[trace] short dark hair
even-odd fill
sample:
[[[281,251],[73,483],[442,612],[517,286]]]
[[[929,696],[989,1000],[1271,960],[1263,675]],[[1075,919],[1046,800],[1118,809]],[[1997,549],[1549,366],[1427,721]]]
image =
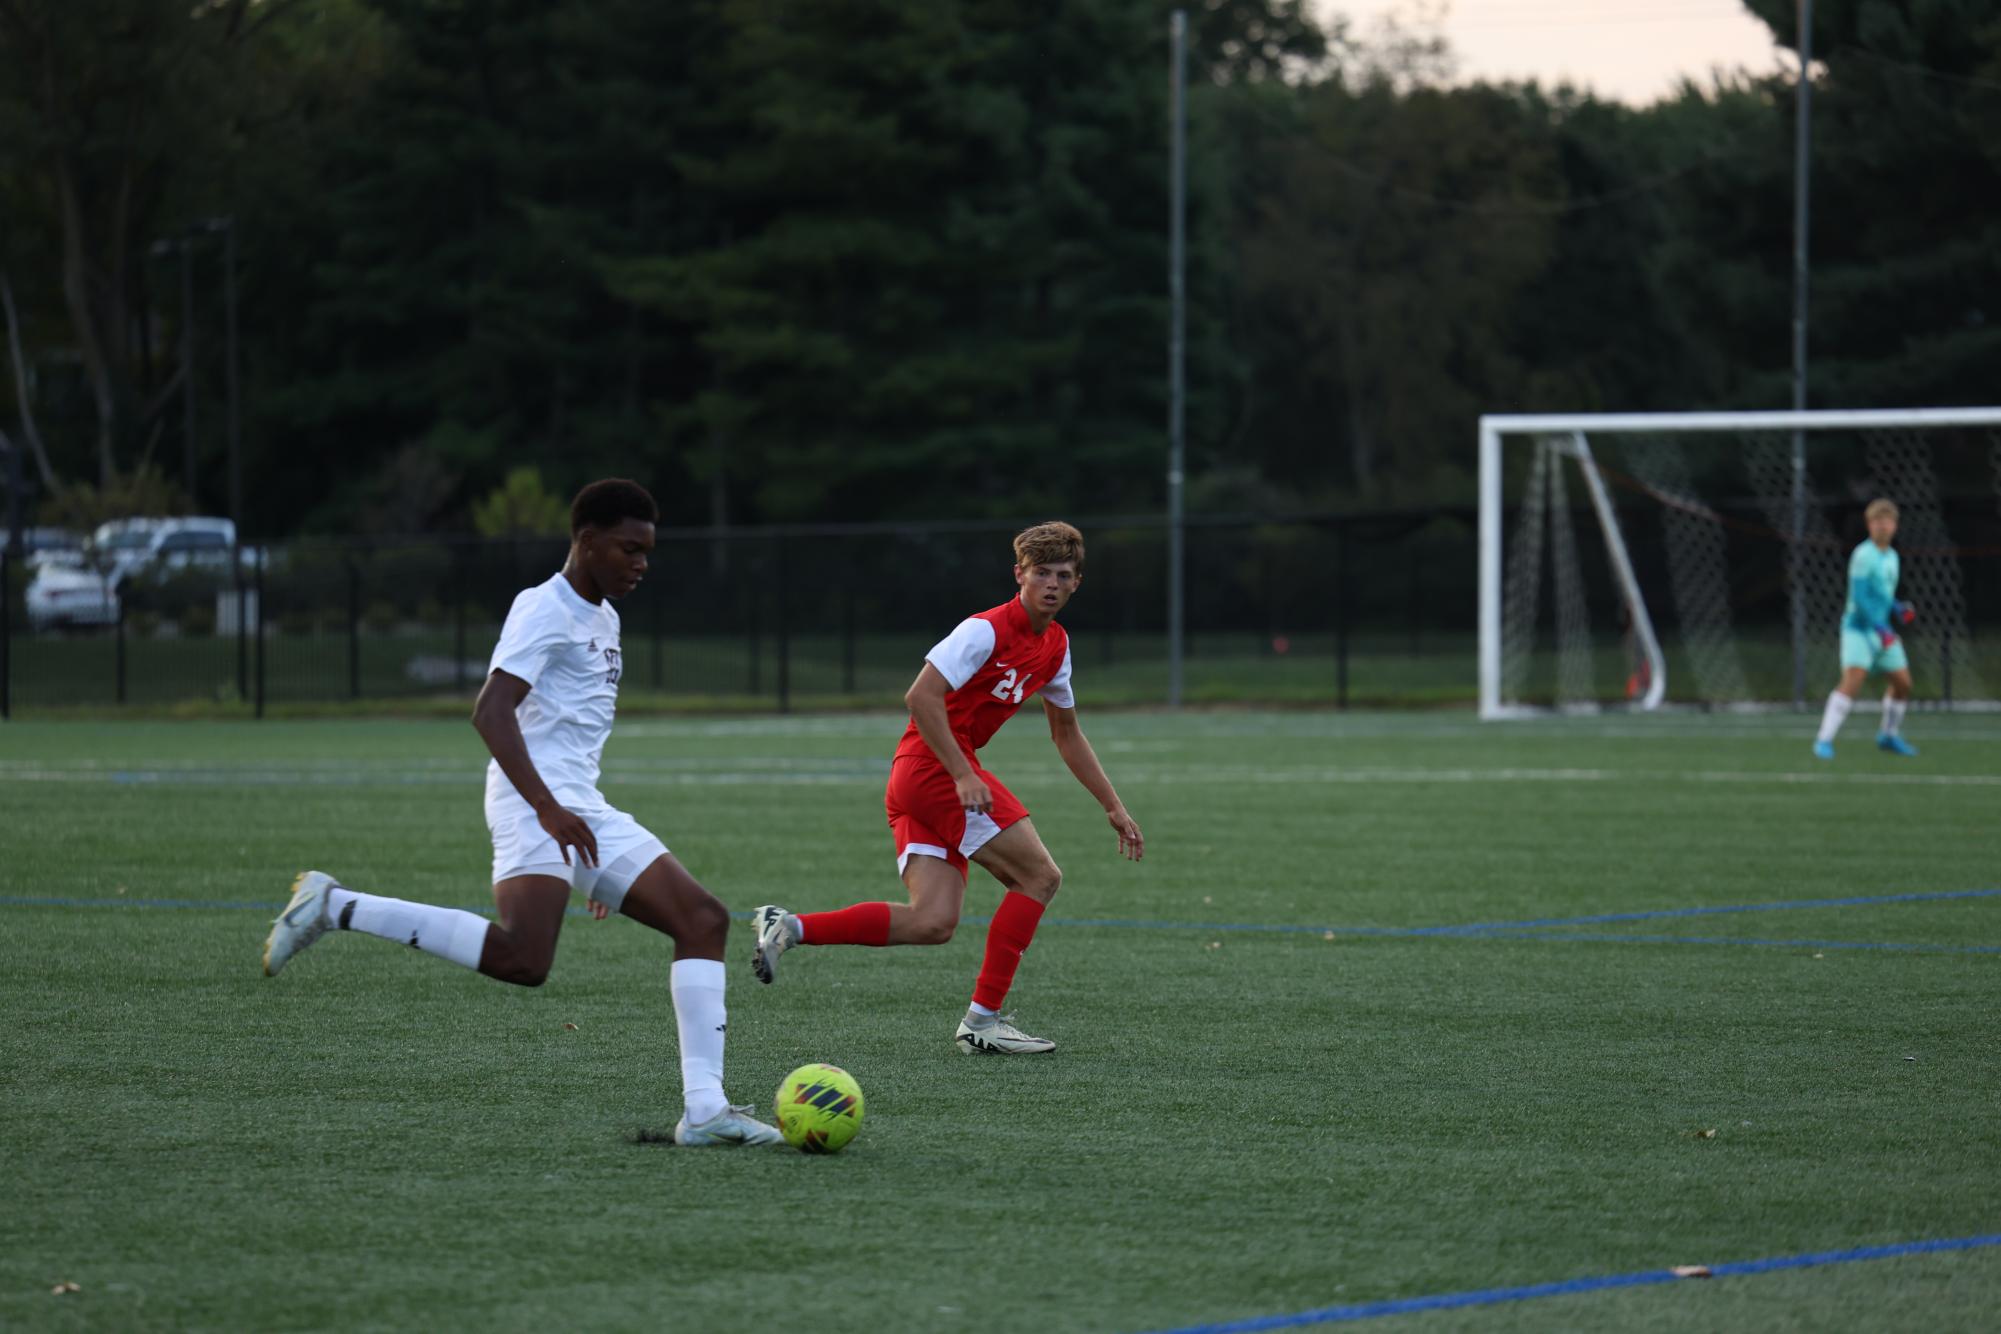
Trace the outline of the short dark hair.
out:
[[[656,524],[660,513],[652,496],[636,482],[620,478],[610,478],[594,482],[584,487],[574,498],[570,513],[571,534],[575,536],[588,526],[602,530],[614,527],[627,518]]]

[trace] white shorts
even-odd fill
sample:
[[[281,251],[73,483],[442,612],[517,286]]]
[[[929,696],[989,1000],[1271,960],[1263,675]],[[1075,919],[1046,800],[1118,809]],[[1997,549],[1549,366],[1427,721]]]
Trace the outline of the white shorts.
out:
[[[588,866],[575,848],[569,849],[571,864],[566,866],[555,840],[542,829],[531,807],[518,802],[487,806],[487,817],[494,844],[493,882],[531,875],[559,878],[616,913],[629,889],[639,875],[668,850],[662,841],[626,813],[605,805],[573,810],[589,823],[597,844],[597,867]]]

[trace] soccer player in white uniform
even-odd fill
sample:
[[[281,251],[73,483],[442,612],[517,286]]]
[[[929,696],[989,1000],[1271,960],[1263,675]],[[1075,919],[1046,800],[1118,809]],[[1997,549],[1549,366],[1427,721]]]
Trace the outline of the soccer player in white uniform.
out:
[[[1919,752],[1899,734],[1913,684],[1906,652],[1895,627],[1910,624],[1916,617],[1911,604],[1895,598],[1900,572],[1899,554],[1890,546],[1898,527],[1898,509],[1892,501],[1879,497],[1864,510],[1870,538],[1856,547],[1849,560],[1849,592],[1841,626],[1841,682],[1829,695],[1812,753],[1821,760],[1834,759],[1833,741],[1871,672],[1882,672],[1888,680],[1877,743],[1880,749],[1902,756],[1914,756]]]
[[[728,1102],[723,1092],[727,911],[646,828],[608,803],[597,789],[601,755],[613,722],[621,665],[620,620],[608,601],[629,594],[643,578],[654,543],[658,508],[636,482],[609,478],[584,487],[571,506],[572,548],[561,572],[515,597],[472,718],[493,757],[487,772],[485,810],[494,845],[493,886],[498,922],[464,911],[359,893],[316,870],[298,876],[291,901],[273,924],[264,952],[265,973],[274,977],[292,957],[330,930],[362,932],[416,948],[503,981],[534,988],[547,979],[570,894],[584,892],[598,919],[616,911],[675,940],[670,986],[679,1035],[685,1109],[673,1139],[683,1145],[782,1143],[778,1130]]]

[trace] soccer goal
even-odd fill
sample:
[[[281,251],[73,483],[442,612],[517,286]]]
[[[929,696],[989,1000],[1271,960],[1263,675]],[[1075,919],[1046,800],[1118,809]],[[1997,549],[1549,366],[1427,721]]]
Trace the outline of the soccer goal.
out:
[[[1854,411],[1484,416],[1480,422],[1479,683],[1482,718],[1502,718],[1553,710],[1654,709],[1669,705],[1719,709],[1770,708],[1820,699],[1838,676],[1838,625],[1846,599],[1848,555],[1866,536],[1861,512],[1872,498],[1885,495],[1899,506],[1900,596],[1914,602],[1920,619],[1904,634],[1920,707],[1993,708],[2001,682],[2001,407]]]

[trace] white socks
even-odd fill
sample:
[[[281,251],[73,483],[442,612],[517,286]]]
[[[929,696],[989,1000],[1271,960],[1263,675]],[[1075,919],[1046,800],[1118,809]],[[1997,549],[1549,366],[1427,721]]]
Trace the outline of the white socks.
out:
[[[1854,701],[1838,690],[1830,692],[1817,738],[1818,742],[1831,742],[1853,708]],[[1898,736],[1908,707],[1908,700],[1886,693],[1882,703],[1881,734],[1889,736]]]
[[[704,1123],[728,1109],[722,1082],[726,1019],[726,966],[719,960],[681,959],[671,964],[670,985],[677,1023],[687,1119],[690,1126]]]
[[[1830,691],[1816,741],[1824,743],[1832,742],[1854,705],[1853,699],[1838,690]]]
[[[683,959],[672,963],[670,986],[677,1023],[686,1109],[690,1125],[709,1121],[728,1109],[722,1082],[726,1021],[726,969],[721,960]],[[362,932],[411,946],[476,970],[490,925],[488,919],[470,912],[372,895],[337,887],[330,892],[329,912],[337,928]]]
[[[408,945],[471,969],[477,969],[490,924],[486,918],[470,912],[372,895],[337,887],[330,891],[329,912],[337,928],[358,931]]]

